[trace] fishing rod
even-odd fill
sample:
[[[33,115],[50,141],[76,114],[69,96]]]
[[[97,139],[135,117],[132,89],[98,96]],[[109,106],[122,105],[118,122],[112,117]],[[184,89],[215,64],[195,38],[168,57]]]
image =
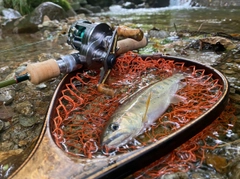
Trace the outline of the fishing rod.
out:
[[[115,63],[116,57],[128,51],[135,50],[144,47],[148,44],[147,38],[144,36],[143,32],[139,29],[134,29],[123,26],[119,26],[114,29],[105,23],[92,23],[88,21],[84,20],[79,20],[73,23],[69,29],[67,43],[79,52],[76,53],[65,55],[60,58],[56,60],[52,59],[38,63],[28,64],[22,76],[17,76],[13,79],[7,80],[0,82],[0,88],[27,80],[34,84],[38,84],[52,78],[60,75],[61,72],[66,74],[81,68],[88,69],[100,69],[100,78],[99,83],[102,83]],[[122,40],[117,39],[120,37],[126,38]]]

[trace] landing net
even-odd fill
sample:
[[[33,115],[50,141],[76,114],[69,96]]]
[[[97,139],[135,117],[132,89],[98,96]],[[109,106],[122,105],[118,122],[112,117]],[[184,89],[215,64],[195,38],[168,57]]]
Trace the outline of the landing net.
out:
[[[62,91],[62,95],[59,99],[59,104],[56,109],[57,115],[53,120],[52,134],[57,146],[70,155],[86,158],[95,158],[101,156],[106,157],[101,149],[100,142],[100,138],[103,132],[105,124],[120,104],[118,103],[138,90],[148,86],[153,81],[162,80],[172,75],[177,72],[188,74],[183,81],[186,85],[183,89],[179,90],[178,94],[186,98],[188,102],[175,105],[170,105],[168,109],[156,122],[152,128],[136,139],[139,142],[130,142],[127,146],[120,147],[117,153],[125,153],[150,144],[174,132],[203,114],[215,104],[222,95],[222,88],[217,79],[212,78],[213,74],[205,74],[204,69],[198,69],[194,66],[186,67],[184,63],[175,62],[172,60],[167,60],[163,58],[153,59],[150,57],[143,59],[136,54],[129,52],[118,58],[106,82],[110,89],[115,90],[115,95],[111,96],[101,93],[97,90],[97,86],[99,79],[99,71],[86,71],[82,73],[78,73],[70,79],[70,81]],[[160,159],[157,164],[155,163],[151,168],[157,167],[148,176],[158,176],[163,172],[168,172],[168,166],[179,164],[178,160],[182,160],[181,166],[176,168],[181,171],[186,170],[190,167],[186,163],[186,161],[193,161],[202,160],[204,153],[203,149],[215,146],[208,146],[207,139],[208,133],[202,132],[192,140],[202,141],[200,145],[195,143],[189,142],[181,146],[178,154],[176,151]],[[227,116],[223,114],[209,127],[215,129],[221,123],[219,119]],[[166,167],[161,171],[158,169],[162,167]],[[225,130],[228,126],[221,126]],[[159,161],[168,161],[167,164]]]

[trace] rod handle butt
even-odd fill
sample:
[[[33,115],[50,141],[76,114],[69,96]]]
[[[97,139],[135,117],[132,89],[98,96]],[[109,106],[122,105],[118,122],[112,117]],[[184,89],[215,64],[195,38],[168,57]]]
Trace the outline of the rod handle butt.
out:
[[[55,59],[49,59],[49,60],[37,63],[29,64],[27,66],[26,71],[30,76],[30,82],[34,84],[36,84],[35,85],[50,79],[54,77],[56,77],[60,74],[60,70],[58,65]]]

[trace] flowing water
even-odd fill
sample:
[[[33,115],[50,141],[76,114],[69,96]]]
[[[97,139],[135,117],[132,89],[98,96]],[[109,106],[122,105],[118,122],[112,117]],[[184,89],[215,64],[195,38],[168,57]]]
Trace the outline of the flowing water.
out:
[[[199,31],[211,33],[222,32],[229,34],[239,34],[240,24],[240,9],[236,8],[223,8],[219,9],[199,8],[190,8],[187,3],[183,6],[176,6],[181,1],[171,1],[171,7],[166,8],[136,9],[132,9],[128,10],[115,6],[110,7],[110,11],[96,15],[96,17],[88,17],[96,20],[100,16],[105,22],[109,21],[113,23],[124,24],[142,28],[146,34],[152,29],[155,28],[169,32],[180,31]],[[9,150],[23,150],[28,149],[32,142],[39,134],[51,96],[56,86],[63,76],[37,86],[32,85],[28,82],[0,89],[0,100],[3,103],[0,109],[0,113],[4,114],[3,108],[9,106],[13,111],[10,118],[1,118],[0,139],[0,151],[5,152]],[[59,56],[71,53],[71,47],[67,45],[65,36],[58,38],[55,42],[56,32],[43,31],[45,33],[25,34],[2,34],[0,40],[0,80],[4,80],[8,75],[12,76],[13,72],[17,70],[20,66],[25,66],[25,62],[31,62],[42,61],[51,58],[58,58]],[[201,62],[212,65],[224,73],[230,81],[231,89],[231,99],[236,106],[240,109],[240,83],[239,79],[240,67],[239,45],[232,53],[224,53],[220,55],[213,52],[201,53],[203,52],[192,52],[192,56],[183,56],[187,58],[194,58]],[[14,164],[5,158],[3,163],[0,164],[2,168]],[[6,92],[10,92],[12,100],[6,104]],[[236,129],[237,132],[231,135],[238,139],[240,135],[239,129]],[[157,51],[151,50],[147,53],[154,53]],[[175,52],[171,55],[182,55]],[[238,112],[238,120],[240,122],[240,117]],[[1,177],[5,176],[0,172]],[[152,43],[150,38],[150,40],[150,46]]]
[[[111,17],[118,19],[121,23],[126,22],[135,24],[143,29],[148,30],[153,27],[164,30],[175,31],[174,24],[175,24],[178,30],[186,30],[197,31],[201,25],[201,31],[214,32],[218,32],[237,33],[239,32],[240,22],[238,18],[240,14],[240,9],[236,8],[235,9],[229,8],[214,9],[204,8],[190,8],[187,4],[184,6],[174,6],[167,8],[159,8],[141,9],[129,10],[123,9],[119,6],[112,6],[109,12],[103,13],[106,15],[111,15]]]

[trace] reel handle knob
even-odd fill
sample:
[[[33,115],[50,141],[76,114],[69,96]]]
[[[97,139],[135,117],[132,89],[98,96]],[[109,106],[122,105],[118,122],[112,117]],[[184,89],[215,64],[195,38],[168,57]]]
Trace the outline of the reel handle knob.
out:
[[[136,29],[132,28],[122,25],[121,25],[117,27],[117,35],[122,37],[129,38],[139,41],[141,41],[143,39],[144,35],[143,31],[140,29]]]

